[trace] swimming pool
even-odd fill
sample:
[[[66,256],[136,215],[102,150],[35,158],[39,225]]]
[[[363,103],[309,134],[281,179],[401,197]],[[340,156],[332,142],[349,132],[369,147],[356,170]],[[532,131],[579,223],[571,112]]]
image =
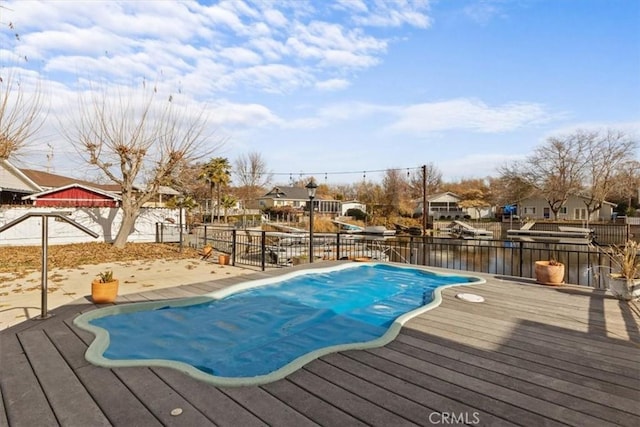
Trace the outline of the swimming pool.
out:
[[[163,366],[175,368],[202,380],[218,385],[245,385],[266,383],[286,376],[317,357],[331,352],[382,346],[396,337],[403,323],[440,303],[440,289],[455,285],[484,283],[480,278],[468,276],[438,274],[425,269],[379,263],[346,263],[333,267],[298,271],[278,277],[243,283],[202,297],[114,306],[88,312],[75,319],[74,324],[95,334],[96,338],[85,354],[90,363],[108,367],[135,366]]]

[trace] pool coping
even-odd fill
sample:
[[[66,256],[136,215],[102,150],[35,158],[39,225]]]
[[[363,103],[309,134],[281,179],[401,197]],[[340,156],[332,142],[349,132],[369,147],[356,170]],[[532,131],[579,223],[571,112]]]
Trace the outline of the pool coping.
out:
[[[451,273],[437,271],[421,266],[384,262],[347,263],[326,267],[299,270],[268,278],[246,281],[200,296],[159,301],[152,301],[110,306],[81,314],[73,320],[74,325],[95,335],[94,339],[85,353],[86,360],[95,365],[107,368],[130,367],[166,367],[179,371],[196,379],[216,386],[227,387],[250,386],[260,385],[279,380],[293,373],[312,361],[327,354],[350,350],[361,350],[384,346],[396,338],[404,324],[411,319],[440,305],[442,301],[442,290],[455,286],[478,285],[486,283],[485,279],[471,274]],[[251,377],[222,377],[206,373],[187,363],[164,359],[108,359],[103,356],[109,345],[110,340],[108,331],[88,323],[93,320],[105,316],[147,310],[152,310],[164,307],[176,307],[194,305],[220,299],[241,291],[280,282],[303,275],[337,271],[364,266],[391,265],[400,268],[426,271],[437,276],[454,276],[476,279],[474,281],[441,285],[433,290],[433,301],[397,317],[381,337],[365,342],[343,344],[316,349],[297,358],[283,366],[267,374]]]

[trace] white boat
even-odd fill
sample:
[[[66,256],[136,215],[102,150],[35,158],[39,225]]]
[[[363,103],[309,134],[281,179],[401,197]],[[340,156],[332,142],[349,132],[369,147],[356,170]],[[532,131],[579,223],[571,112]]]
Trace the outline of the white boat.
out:
[[[489,230],[474,227],[464,222],[455,220],[453,226],[449,228],[449,232],[460,236],[475,237],[484,237],[489,238],[493,237],[493,232]]]
[[[335,220],[331,221],[336,224],[340,227],[340,231],[346,232],[352,234],[361,234],[381,236],[393,236],[396,234],[396,230],[390,230],[383,226],[369,226],[363,227]]]

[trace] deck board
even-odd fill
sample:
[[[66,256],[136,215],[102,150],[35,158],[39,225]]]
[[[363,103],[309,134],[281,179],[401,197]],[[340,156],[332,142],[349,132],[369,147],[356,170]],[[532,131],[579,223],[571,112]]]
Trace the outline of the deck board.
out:
[[[293,426],[298,426],[302,427],[311,426],[317,426],[318,424],[314,422],[308,417],[300,412],[294,407],[289,405],[284,401],[280,400],[260,387],[241,387],[237,388],[227,388],[222,391],[241,406],[256,416],[268,425]]]
[[[418,387],[436,394],[454,399],[474,409],[480,419],[484,419],[484,414],[489,414],[493,417],[500,418],[515,425],[556,426],[565,425],[515,406],[510,405],[479,392],[439,378],[413,366],[413,361],[407,358],[403,358],[401,354],[396,354],[397,358],[390,358],[381,353],[371,351],[354,351],[346,352],[347,355],[357,361],[367,365],[374,369],[380,370]],[[437,412],[451,412],[453,407],[445,404],[437,408]]]
[[[391,425],[396,426],[413,425],[410,421],[368,400],[359,393],[354,394],[334,383],[330,379],[313,373],[306,369],[302,369],[290,375],[289,378],[292,382],[299,386],[322,396],[325,401],[338,408],[369,424],[385,427]]]
[[[253,414],[244,410],[244,408],[226,395],[219,389],[212,387],[205,383],[197,381],[193,381],[188,377],[177,371],[165,368],[153,368],[153,371],[165,382],[171,385],[180,395],[184,397],[196,408],[210,419],[218,426],[226,426],[233,427],[237,426],[250,427],[254,427],[265,426],[266,424]]]
[[[443,412],[466,415],[470,425],[477,415],[481,425],[592,426],[640,426],[640,348],[637,304],[625,305],[599,291],[571,286],[554,288],[486,276],[488,284],[445,289],[441,306],[409,321],[396,339],[384,347],[360,351],[348,351],[324,356],[283,379],[260,387],[217,388],[168,368],[129,368],[107,369],[89,364],[83,356],[94,335],[73,325],[75,315],[98,308],[86,298],[52,311],[52,319],[27,321],[0,332],[0,425],[19,426],[48,425],[186,425],[195,426],[428,425],[439,419],[430,417]],[[116,304],[202,295],[244,281],[284,274],[292,269],[281,270],[120,296]],[[457,292],[473,292],[485,297],[485,303],[473,304],[456,299]],[[176,408],[183,410],[179,416],[170,414]]]
[[[357,427],[367,425],[356,418],[337,408],[319,397],[296,385],[288,380],[281,380],[270,384],[264,385],[262,388],[281,401],[285,402],[299,412],[304,414],[314,422],[320,425],[343,426]]]
[[[322,360],[340,368],[367,381],[374,383],[397,395],[413,401],[423,406],[428,415],[433,412],[443,411],[446,407],[448,411],[458,413],[472,413],[479,410],[467,404],[405,381],[401,378],[395,376],[391,373],[385,372],[348,357],[344,354],[334,354],[323,357]],[[483,424],[494,426],[509,426],[514,424],[500,418],[495,417],[487,413],[482,413]]]
[[[22,426],[29,427],[37,425],[56,425],[57,421],[53,411],[48,402],[36,374],[32,369],[28,360],[16,335],[1,333],[0,338],[0,388],[2,392],[3,403],[9,424],[13,426]]]

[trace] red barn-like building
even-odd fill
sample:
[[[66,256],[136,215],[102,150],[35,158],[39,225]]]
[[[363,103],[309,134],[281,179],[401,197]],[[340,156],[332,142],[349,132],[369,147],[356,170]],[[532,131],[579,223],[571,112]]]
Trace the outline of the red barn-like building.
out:
[[[99,208],[104,207],[115,208],[119,207],[121,198],[117,195],[84,185],[78,184],[70,184],[65,186],[34,194],[23,197],[24,200],[31,200],[34,207],[52,207],[63,208],[67,207],[80,208]]]

